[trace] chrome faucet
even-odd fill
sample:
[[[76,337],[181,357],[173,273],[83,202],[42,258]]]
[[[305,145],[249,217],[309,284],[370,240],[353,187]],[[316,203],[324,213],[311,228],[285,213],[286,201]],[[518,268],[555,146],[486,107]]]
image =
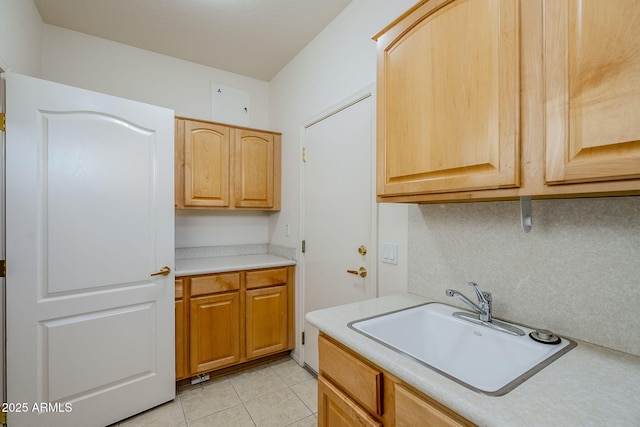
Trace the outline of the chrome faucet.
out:
[[[474,288],[478,300],[478,304],[473,302],[457,290],[447,289],[445,294],[450,297],[457,297],[479,315],[476,317],[470,313],[466,312],[454,312],[453,316],[473,323],[483,325],[496,330],[514,335],[522,336],[526,334],[518,327],[498,320],[494,320],[492,316],[492,298],[491,293],[482,291],[476,283],[472,282],[467,283]]]
[[[446,295],[450,297],[457,297],[479,315],[479,320],[486,322],[492,322],[492,298],[491,293],[482,291],[476,283],[472,282],[467,283],[474,288],[478,300],[478,304],[474,303],[463,294],[456,290],[448,289],[446,291]]]

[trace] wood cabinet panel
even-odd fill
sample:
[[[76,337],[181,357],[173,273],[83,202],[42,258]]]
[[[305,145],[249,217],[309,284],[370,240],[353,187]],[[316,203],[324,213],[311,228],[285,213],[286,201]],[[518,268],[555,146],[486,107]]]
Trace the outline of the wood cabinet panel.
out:
[[[246,358],[250,359],[286,350],[288,346],[288,292],[287,285],[256,289],[246,291],[246,320],[245,324],[246,330]]]
[[[440,403],[408,386],[400,380],[349,349],[342,346],[321,332],[319,338],[320,370],[318,380],[318,418],[320,426],[353,426],[370,425],[406,427],[420,427],[424,426],[445,427],[462,426],[475,427],[476,425]],[[378,395],[382,400],[375,411],[362,401]],[[372,375],[377,379],[373,382]]]
[[[236,365],[292,349],[295,342],[294,305],[295,267],[290,266],[265,269],[210,274],[177,278],[175,286],[176,300],[176,365],[177,379],[187,378],[198,374]],[[251,283],[254,288],[247,288],[246,283]]]
[[[191,339],[190,348],[191,373],[203,372],[232,364],[240,361],[240,296],[238,292],[234,292],[211,296],[191,299],[190,304],[190,335]]]
[[[184,292],[184,279],[176,279],[175,281],[174,296],[176,300],[179,300],[183,298]]]
[[[639,15],[640,3],[633,0],[542,0],[538,1],[500,0],[477,2],[461,0],[423,0],[374,37],[378,43],[378,69],[377,106],[378,112],[377,193],[379,202],[430,203],[453,201],[512,200],[524,196],[540,198],[640,195],[640,123],[634,117],[640,106],[640,96]],[[435,52],[448,51],[448,57],[443,59],[443,72],[451,72],[452,79],[458,77],[467,62],[466,56],[456,60],[456,54],[465,51],[456,44],[464,42],[466,27],[454,24],[453,7],[460,12],[478,7],[478,13],[468,14],[470,28],[477,28],[477,21],[495,21],[488,27],[501,28],[503,49],[487,38],[472,41],[480,46],[492,45],[511,58],[511,51],[517,59],[515,64],[506,59],[499,62],[512,70],[517,91],[511,118],[502,117],[502,103],[497,118],[501,131],[515,128],[517,136],[514,169],[518,182],[513,186],[484,187],[479,179],[465,190],[448,184],[446,173],[442,178],[431,162],[436,161],[446,165],[449,160],[441,160],[441,153],[451,151],[459,160],[466,157],[455,154],[457,143],[451,138],[445,150],[430,150],[437,145],[413,137],[415,132],[433,132],[453,122],[479,101],[470,96],[462,106],[459,102],[475,84],[473,78],[452,85],[444,84],[440,90],[445,91],[451,86],[463,97],[456,95],[450,99],[457,104],[446,111],[446,103],[439,104],[440,112],[449,111],[440,124],[432,126],[431,112],[423,119],[420,111],[432,106],[424,94],[430,91],[435,74],[422,78]],[[421,28],[445,21],[443,15],[450,15],[450,29],[438,29],[438,33],[426,34]],[[479,170],[468,169],[462,161],[458,178],[469,181]],[[495,86],[494,68],[489,72],[481,68],[477,78],[486,78],[485,83]],[[467,155],[480,159],[484,149],[480,143],[478,153],[466,145]],[[400,135],[389,152],[386,141],[389,133]],[[413,52],[414,46],[431,42],[440,46],[426,46],[418,53]],[[503,17],[515,16],[515,32],[506,29],[512,21]],[[496,120],[488,118],[487,129],[494,127]],[[500,78],[500,82],[512,88],[511,80]],[[393,78],[394,72],[398,77],[407,74],[407,85],[403,87],[403,77]],[[499,9],[500,23],[496,24],[495,11]],[[431,177],[434,184],[424,185]]]
[[[395,384],[395,401],[396,427],[434,426],[443,427],[462,427],[466,425],[460,422],[446,412],[418,396],[400,384]]]
[[[280,182],[280,135],[243,129],[234,129],[234,138],[235,198],[235,206],[239,208],[272,208],[279,204],[280,194],[280,187],[275,184]]]
[[[281,203],[281,133],[244,128],[217,123],[177,117],[175,121],[176,136],[175,141],[175,207],[179,209],[208,209],[279,210]]]
[[[224,273],[212,275],[200,276],[193,277],[190,279],[191,285],[191,296],[199,296],[213,293],[237,290],[240,290],[240,273],[235,272],[233,273]]]
[[[272,286],[286,284],[288,280],[288,269],[286,268],[280,268],[264,270],[250,271],[246,272],[246,285],[247,289]]]
[[[360,407],[338,388],[321,376],[318,379],[318,426],[323,427],[380,427],[383,425]]]
[[[637,0],[585,0],[580,2],[569,0],[546,0],[545,5],[545,79],[547,96],[546,105],[546,183],[555,184],[640,178],[640,122],[637,118],[640,105],[640,5]]]
[[[229,188],[230,170],[229,158],[231,145],[230,136],[230,129],[226,126],[196,121],[184,121],[184,180],[185,184],[184,205],[198,207],[222,207],[229,206],[230,200]]]
[[[184,288],[185,284],[184,279],[177,279],[175,282],[175,350],[176,378],[177,380],[189,377],[188,341],[189,334],[188,327],[188,312],[184,298]]]
[[[518,3],[513,0],[500,0],[488,2],[456,0],[455,1],[429,1],[378,37],[378,195],[391,195],[460,191],[474,189],[515,187],[519,185],[519,77],[518,73],[519,53],[518,32],[519,16]]]
[[[342,388],[360,404],[366,409],[372,413],[382,415],[382,395],[381,391],[382,377],[382,372],[370,366],[325,338],[321,335],[318,342],[320,365],[319,363],[320,374],[339,383]]]

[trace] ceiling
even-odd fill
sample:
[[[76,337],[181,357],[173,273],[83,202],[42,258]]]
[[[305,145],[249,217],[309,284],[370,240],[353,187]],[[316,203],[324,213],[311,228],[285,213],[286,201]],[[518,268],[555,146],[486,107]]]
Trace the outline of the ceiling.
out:
[[[46,23],[196,63],[265,81],[269,81],[308,43],[352,1],[350,0],[33,0],[42,19]]]

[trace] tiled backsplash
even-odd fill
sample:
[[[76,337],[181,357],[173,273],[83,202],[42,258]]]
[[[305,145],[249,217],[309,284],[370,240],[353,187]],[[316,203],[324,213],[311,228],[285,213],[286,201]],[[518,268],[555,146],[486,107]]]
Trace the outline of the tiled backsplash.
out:
[[[463,307],[459,302],[445,296],[445,288],[455,288],[473,298],[472,290],[465,282],[476,281],[483,290],[493,293],[494,316],[534,327],[549,329],[558,333],[640,356],[640,196],[613,198],[546,200],[533,200],[533,228],[529,234],[521,230],[519,202],[488,202],[409,206],[409,255],[408,290],[413,293]]]

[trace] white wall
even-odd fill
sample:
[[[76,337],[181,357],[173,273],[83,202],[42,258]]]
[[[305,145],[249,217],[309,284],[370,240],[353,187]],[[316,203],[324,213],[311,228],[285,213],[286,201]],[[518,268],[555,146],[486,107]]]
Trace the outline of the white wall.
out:
[[[300,156],[302,129],[304,123],[375,82],[376,72],[376,43],[370,38],[411,7],[416,0],[355,0],[293,59],[271,82],[271,126],[283,132],[282,211],[270,218],[270,242],[277,245],[300,247]],[[406,254],[407,207],[379,205],[379,236],[386,242],[398,242],[401,246],[400,254]],[[406,289],[406,256],[398,266],[385,265],[379,268],[380,276],[385,281],[379,281],[379,295]],[[285,224],[290,224],[290,236],[284,236]],[[302,282],[298,274],[297,281],[298,285]],[[297,308],[301,307],[298,299]]]
[[[45,79],[173,109],[176,115],[211,120],[211,83],[215,82],[243,90],[250,94],[251,104],[250,127],[269,129],[269,86],[266,82],[174,58],[58,27],[45,24],[43,28],[43,49],[42,74]]]
[[[0,68],[6,71],[11,71],[39,78],[41,70],[42,21],[38,12],[32,1],[17,0],[0,0]]]
[[[262,81],[158,54],[118,43],[45,24],[43,34],[42,77],[48,80],[161,106],[172,109],[180,116],[211,120],[211,83],[214,82],[249,92],[251,107],[249,127],[274,130],[269,127],[269,84]],[[268,216],[261,212],[230,215],[224,212],[205,212],[176,211],[176,247],[214,246],[253,243],[267,243],[269,226]]]
[[[176,234],[175,248],[256,244],[268,244],[268,218],[271,213],[255,212],[244,212],[234,211],[213,213],[198,210],[177,211],[175,220]]]

